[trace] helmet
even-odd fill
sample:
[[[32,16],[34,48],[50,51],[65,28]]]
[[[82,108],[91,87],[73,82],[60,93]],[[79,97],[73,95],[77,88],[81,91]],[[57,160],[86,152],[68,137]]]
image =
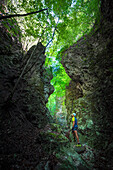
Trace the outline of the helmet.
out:
[[[76,114],[76,113],[72,113],[72,114],[75,118]]]

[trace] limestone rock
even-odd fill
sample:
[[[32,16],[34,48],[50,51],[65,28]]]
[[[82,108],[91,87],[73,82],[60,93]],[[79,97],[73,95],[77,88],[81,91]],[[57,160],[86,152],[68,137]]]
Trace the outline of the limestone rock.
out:
[[[46,103],[50,94],[53,92],[53,88],[49,81],[52,77],[52,75],[46,71],[44,67],[45,57],[44,53],[45,47],[40,43],[36,46],[31,47],[25,56],[21,44],[17,39],[10,36],[9,35],[2,25],[0,25],[0,53],[1,57],[0,62],[0,154],[1,152],[0,159],[0,169],[8,169],[6,168],[13,169],[11,168],[18,169],[25,169],[29,167],[35,169],[36,164],[38,164],[39,160],[39,156],[43,149],[40,144],[39,128],[41,128],[49,122],[50,122],[51,117],[47,108],[46,107]],[[22,76],[20,77],[21,74],[25,66],[27,66]],[[29,58],[32,54],[31,60],[29,62]],[[16,88],[14,88],[17,82],[18,82]],[[35,141],[38,137],[38,142]],[[35,160],[38,163],[34,164]]]
[[[112,67],[113,63],[113,47],[112,49],[113,41],[113,13],[112,9],[113,5],[110,0],[107,1],[101,0],[100,17],[100,21],[96,22],[90,33],[86,35],[79,40],[65,51],[62,58],[62,63],[67,73],[75,83],[79,83],[83,92],[83,99],[90,102],[90,108],[87,103],[87,105],[82,107],[84,110],[81,115],[84,119],[84,112],[88,115],[86,120],[92,119],[93,123],[92,126],[91,134],[88,132],[90,134],[89,137],[91,140],[90,135],[92,134],[92,142],[95,147],[101,150],[105,155],[105,149],[103,152],[103,148],[105,145],[105,141],[109,141],[109,143],[113,143],[111,138],[113,130],[113,102],[113,71]],[[73,101],[72,103],[78,103],[74,102],[78,98],[74,96],[73,89],[70,97],[68,94],[66,101]],[[71,106],[70,111],[68,108],[68,112],[75,110],[79,113],[81,109],[74,104],[75,108]],[[85,128],[85,132],[89,129]],[[107,159],[107,153],[105,158]],[[86,124],[89,122],[87,120]],[[91,126],[87,126],[91,128],[91,127]],[[108,159],[109,164],[110,164]]]

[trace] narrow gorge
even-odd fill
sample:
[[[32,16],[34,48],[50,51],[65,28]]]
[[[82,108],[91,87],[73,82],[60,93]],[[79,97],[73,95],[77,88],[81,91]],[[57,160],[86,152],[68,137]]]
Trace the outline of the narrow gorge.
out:
[[[64,25],[60,26],[65,18],[69,11],[68,11],[58,26],[55,22],[55,28],[51,27],[53,32],[50,40],[49,26],[43,17],[44,23],[43,27],[44,29],[39,37],[38,42],[33,45],[27,50],[23,47],[23,40],[30,34],[30,30],[28,30],[29,24],[26,27],[28,33],[26,37],[22,36],[23,27],[19,26],[21,20],[11,19],[0,19],[0,169],[5,170],[69,170],[73,169],[78,170],[113,170],[113,164],[112,158],[113,150],[113,84],[113,13],[113,3],[109,0],[100,0],[98,6],[99,10],[99,14],[89,32],[81,36],[76,42],[68,44],[64,49],[65,41],[60,42],[60,38],[53,40],[54,37],[55,32],[63,31]],[[80,141],[83,146],[83,150],[75,147],[75,145],[71,131],[71,114],[76,112],[78,121],[78,130]],[[53,54],[55,49],[49,51],[46,46],[53,41],[53,46],[59,42],[56,60]],[[56,76],[63,77],[63,74],[70,76],[66,80],[70,82],[66,84],[65,79],[58,81]],[[53,93],[55,92],[55,106],[48,102]],[[0,12],[1,16],[4,16],[3,9],[5,1],[0,2],[1,8]],[[57,91],[55,86],[63,91],[62,96],[56,95]],[[73,9],[77,2],[73,5],[69,2],[65,1],[66,5],[72,7]],[[81,8],[85,4],[89,3],[89,1],[81,1]],[[63,68],[60,71],[58,63],[59,61]],[[45,1],[45,5],[55,5]],[[49,42],[44,40],[47,35],[49,38]],[[33,33],[36,41],[36,29]],[[42,25],[42,21],[39,17],[39,24]],[[50,19],[54,16],[52,12]],[[37,31],[41,32],[42,27]],[[47,27],[47,34],[44,32]],[[50,20],[47,20],[50,26]],[[53,62],[52,65],[47,64]],[[54,83],[50,82],[54,79]],[[54,109],[52,112],[50,108]],[[32,20],[32,26],[34,24]],[[29,44],[30,39],[27,43]],[[42,37],[42,42],[40,41]],[[65,68],[65,73],[63,72]]]

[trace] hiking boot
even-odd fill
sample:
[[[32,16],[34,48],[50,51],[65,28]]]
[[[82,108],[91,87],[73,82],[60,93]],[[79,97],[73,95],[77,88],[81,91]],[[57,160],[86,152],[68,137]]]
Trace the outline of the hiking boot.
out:
[[[75,146],[79,147],[83,146],[79,143]]]

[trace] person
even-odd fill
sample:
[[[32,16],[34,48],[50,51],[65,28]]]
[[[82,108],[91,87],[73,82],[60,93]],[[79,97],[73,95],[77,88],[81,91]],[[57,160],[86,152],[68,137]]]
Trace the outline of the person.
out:
[[[80,144],[78,134],[77,132],[78,128],[78,124],[76,116],[76,113],[73,113],[72,116],[72,132],[75,137],[76,135],[77,142],[79,146]]]

